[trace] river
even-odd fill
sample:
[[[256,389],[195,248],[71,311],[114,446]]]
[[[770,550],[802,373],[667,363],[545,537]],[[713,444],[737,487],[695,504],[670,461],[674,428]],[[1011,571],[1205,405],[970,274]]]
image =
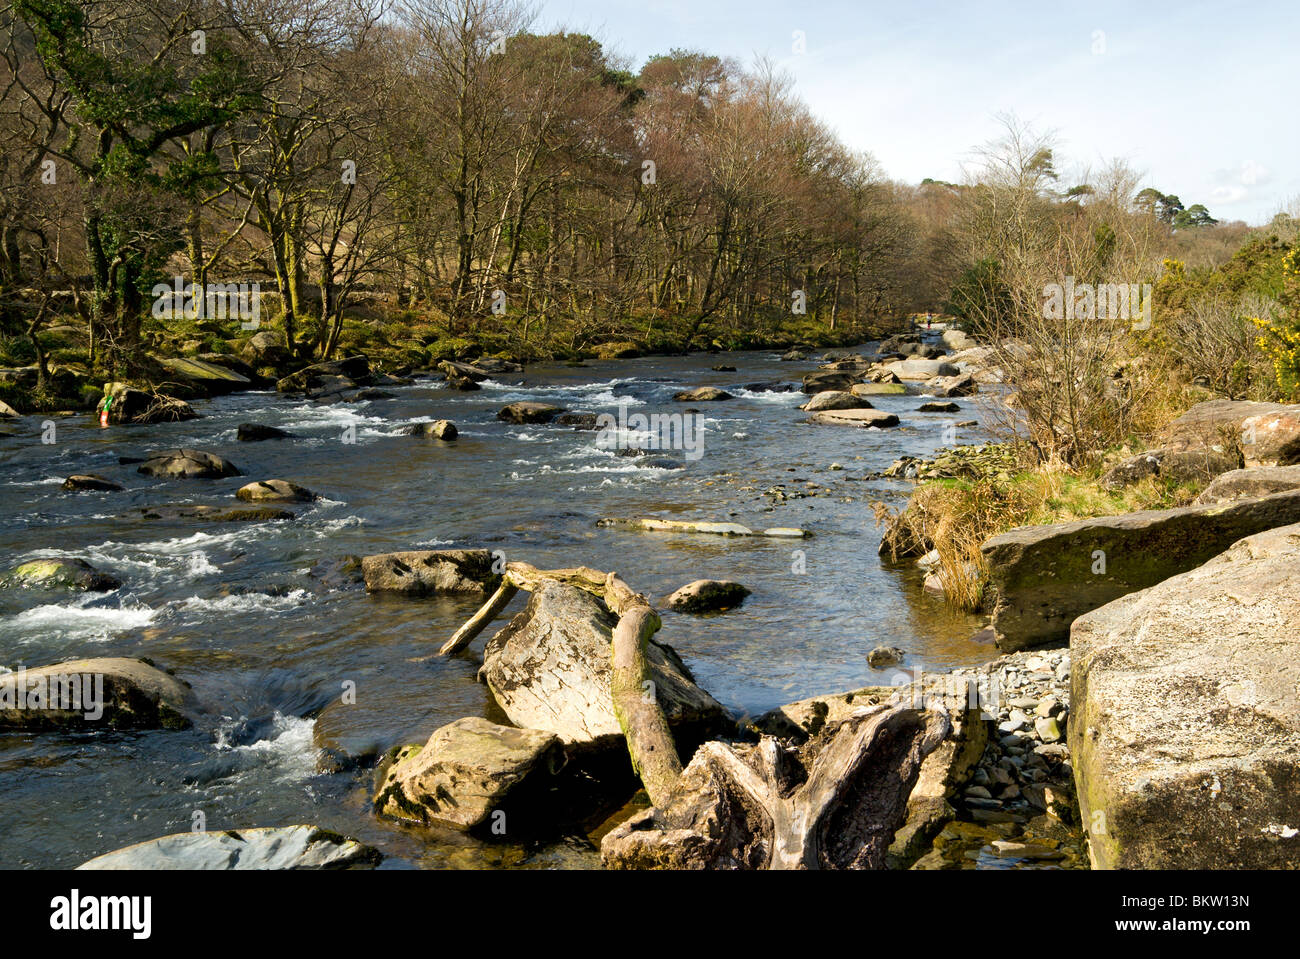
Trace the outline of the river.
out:
[[[377,820],[369,810],[370,771],[318,772],[316,742],[322,736],[387,745],[422,740],[446,721],[489,712],[489,693],[474,679],[486,631],[464,656],[423,662],[477,607],[482,597],[415,599],[368,595],[362,588],[307,575],[318,563],[398,549],[482,547],[537,565],[615,568],[632,587],[656,599],[697,577],[736,579],[754,591],[740,608],[704,618],[665,613],[660,640],[675,646],[705,688],[739,715],[756,714],[785,702],[890,680],[865,662],[868,650],[885,643],[906,650],[905,667],[938,670],[988,661],[997,651],[970,639],[981,623],[921,591],[919,571],[882,565],[871,501],[903,502],[911,483],[865,478],[905,454],[924,455],[952,442],[946,424],[981,418],[978,398],[960,400],[960,414],[921,414],[917,396],[873,396],[873,405],[901,415],[899,429],[869,430],[806,424],[799,393],[746,390],[741,384],[794,382],[818,364],[781,362],[773,352],[532,365],[463,394],[427,381],[390,389],[393,398],[329,405],[269,393],[242,393],[193,404],[203,418],[183,423],[101,429],[89,417],[55,418],[54,443],[42,443],[41,416],[24,418],[0,444],[0,561],[6,566],[42,556],[81,557],[125,584],[114,593],[65,597],[0,590],[0,663],[16,669],[87,656],[144,656],[191,683],[204,711],[191,731],[8,734],[0,736],[0,851],[8,868],[69,867],[121,846],[204,824],[208,830],[308,822],[361,838],[388,854],[387,867],[595,866],[599,855],[581,840],[523,846],[481,843],[449,831],[412,829]],[[691,405],[704,419],[702,456],[667,451],[683,468],[661,469],[598,447],[596,433],[556,425],[516,426],[495,420],[496,411],[513,400],[539,400],[580,412],[683,412],[673,393],[707,383],[732,391],[734,400]],[[198,524],[129,517],[130,508],[173,503],[231,504],[240,485],[269,477],[294,480],[321,495],[292,522]],[[808,540],[647,533],[597,527],[599,517],[647,515],[807,528]],[[243,477],[212,481],[155,480],[118,461],[177,445],[220,453],[241,469]],[[461,432],[453,444],[402,434],[405,425],[434,418],[450,418]],[[58,485],[70,474],[90,472],[120,482],[126,492],[66,493]],[[290,440],[240,444],[234,434],[243,421],[278,426],[296,435]],[[982,442],[988,435],[973,426],[957,431],[960,443]],[[338,704],[345,684],[356,684],[356,705]]]

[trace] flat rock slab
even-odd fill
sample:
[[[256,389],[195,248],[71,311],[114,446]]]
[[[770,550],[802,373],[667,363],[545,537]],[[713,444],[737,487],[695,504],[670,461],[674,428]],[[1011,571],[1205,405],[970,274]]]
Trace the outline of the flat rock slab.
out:
[[[181,729],[190,727],[194,700],[188,685],[142,660],[106,657],[78,660],[0,675],[0,729],[40,730],[75,728],[90,730],[102,728]]]
[[[1145,589],[1206,562],[1243,537],[1272,528],[1300,522],[1300,490],[1221,505],[1205,505],[1150,511],[1013,530],[987,540],[982,549],[996,594],[992,624],[999,648],[1010,651],[1067,639],[1073,620],[1126,594]]]
[[[481,825],[511,800],[521,800],[525,791],[542,791],[566,761],[560,739],[554,733],[499,725],[475,716],[455,721],[435,731],[424,746],[405,747],[385,773],[375,796],[375,810],[389,817],[426,823],[437,820],[465,830]]]
[[[863,428],[887,428],[899,425],[899,419],[897,415],[884,411],[872,409],[837,409],[815,413],[812,417],[812,422],[825,425],[839,425]]]
[[[384,858],[378,851],[359,842],[308,824],[199,833],[180,833],[126,847],[92,859],[76,868],[83,870],[290,870],[351,869],[373,869]]]
[[[872,405],[864,399],[850,392],[828,390],[816,394],[800,408],[807,412],[814,412],[826,410],[873,409]]]
[[[66,478],[61,488],[66,491],[75,492],[83,492],[90,491],[103,492],[120,491],[124,489],[121,485],[96,474],[75,474]]]
[[[1232,470],[1216,477],[1194,502],[1198,504],[1215,504],[1234,501],[1239,499],[1260,497],[1283,491],[1300,489],[1300,465],[1280,467],[1267,467]]]
[[[1071,632],[1071,715],[1068,736],[1085,828],[1090,827],[1091,854],[1095,868],[1182,869],[1300,869],[1300,658],[1296,654],[1300,630],[1300,524],[1249,536],[1202,566],[1115,601],[1076,620]]]
[[[553,732],[568,746],[625,749],[623,735],[614,712],[610,689],[612,632],[618,618],[597,598],[578,588],[551,582],[533,593],[526,608],[486,644],[481,677],[508,718],[518,726]],[[696,740],[726,724],[726,709],[695,683],[684,663],[671,648],[650,639],[646,653],[656,697],[675,733]]]
[[[492,571],[493,557],[489,550],[426,550],[395,552],[368,556],[361,559],[367,592],[390,592],[413,596],[422,596],[445,592],[466,592],[481,593],[495,589],[499,576]]]

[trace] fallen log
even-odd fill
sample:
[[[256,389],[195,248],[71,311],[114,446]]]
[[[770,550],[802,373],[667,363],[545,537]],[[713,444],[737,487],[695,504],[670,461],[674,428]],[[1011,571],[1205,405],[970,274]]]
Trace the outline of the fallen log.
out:
[[[715,740],[700,747],[666,800],[617,827],[602,840],[602,860],[608,868],[737,869],[878,869],[886,866],[886,851],[906,816],[908,800],[925,757],[941,743],[951,728],[945,711],[880,705],[859,711],[802,748],[786,749],[774,738],[764,737],[757,746],[735,747]]]

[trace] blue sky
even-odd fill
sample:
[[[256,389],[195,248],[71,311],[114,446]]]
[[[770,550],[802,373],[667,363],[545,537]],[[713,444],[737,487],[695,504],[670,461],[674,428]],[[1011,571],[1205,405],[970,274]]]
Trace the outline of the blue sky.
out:
[[[1120,156],[1145,175],[1145,184],[1179,196],[1185,204],[1205,203],[1216,217],[1261,223],[1300,196],[1300,0],[1251,0],[1247,3],[1146,0],[1082,3],[915,0],[804,3],[719,0],[540,0],[534,30],[563,26],[592,34],[638,68],[648,56],[678,47],[699,49],[751,62],[756,55],[769,55],[795,79],[798,95],[853,148],[872,151],[892,178],[915,183],[925,177],[957,181],[974,148],[997,136],[997,114],[1008,112],[1059,137],[1058,168],[1067,174]],[[804,32],[806,53],[792,53],[794,31]]]

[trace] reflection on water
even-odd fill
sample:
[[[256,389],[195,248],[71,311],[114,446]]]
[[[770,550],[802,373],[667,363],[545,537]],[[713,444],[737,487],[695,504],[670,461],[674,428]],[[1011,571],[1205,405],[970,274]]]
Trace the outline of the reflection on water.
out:
[[[369,596],[331,568],[344,556],[414,548],[485,547],[542,567],[584,565],[616,570],[634,587],[656,598],[700,577],[739,579],[754,592],[738,610],[704,618],[665,613],[661,639],[677,648],[703,685],[738,714],[755,714],[784,702],[882,681],[864,657],[877,644],[904,648],[906,665],[936,671],[990,659],[993,651],[970,640],[981,624],[922,592],[917,571],[882,567],[871,500],[903,501],[907,484],[863,479],[904,454],[926,454],[942,445],[947,417],[916,413],[917,397],[873,396],[874,405],[902,416],[902,429],[879,431],[808,425],[797,408],[801,394],[739,390],[738,385],[798,378],[815,364],[780,364],[772,354],[732,354],[737,374],[709,373],[709,356],[534,367],[472,393],[450,392],[430,383],[395,389],[396,398],[328,406],[269,394],[246,394],[195,404],[203,419],[154,427],[99,430],[86,420],[60,420],[57,444],[41,445],[38,419],[23,420],[14,437],[0,438],[0,543],[6,563],[41,556],[79,556],[124,581],[115,594],[76,598],[0,593],[0,664],[33,666],[86,655],[144,655],[191,683],[204,711],[196,729],[181,733],[7,736],[0,739],[0,819],[7,866],[67,866],[130,843],[189,828],[198,809],[211,829],[310,822],[359,837],[388,853],[391,867],[518,867],[595,865],[599,857],[582,837],[531,847],[485,845],[452,832],[411,829],[376,820],[369,809],[370,769],[317,766],[321,744],[351,756],[381,752],[465,715],[490,715],[487,692],[473,678],[486,632],[463,658],[424,660],[477,608],[477,598],[399,599]],[[596,445],[596,433],[557,426],[510,426],[494,418],[506,401],[539,399],[577,411],[612,412],[624,401],[645,412],[683,412],[673,393],[707,383],[734,392],[731,401],[694,404],[706,429],[701,459],[669,451],[684,469],[654,469]],[[211,525],[120,517],[131,507],[177,503],[231,503],[240,484],[266,478],[288,478],[323,495],[290,523]],[[808,540],[693,536],[597,528],[601,516],[661,515],[809,529]],[[118,459],[178,445],[225,454],[245,475],[227,480],[176,482],[143,477]],[[121,493],[66,494],[57,483],[73,472],[97,472],[128,487]],[[433,418],[451,418],[462,431],[455,444],[401,435],[404,425]],[[249,420],[288,429],[294,440],[236,443],[235,426]],[[348,682],[358,690],[355,707],[339,702]],[[962,419],[979,418],[977,403],[962,400]],[[957,441],[978,443],[984,435],[969,429]]]

